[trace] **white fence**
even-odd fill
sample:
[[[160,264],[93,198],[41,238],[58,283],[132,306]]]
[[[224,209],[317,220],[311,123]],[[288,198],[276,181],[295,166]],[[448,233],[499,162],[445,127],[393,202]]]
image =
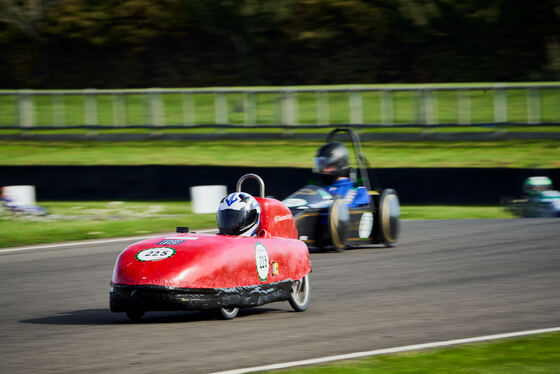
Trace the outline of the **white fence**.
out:
[[[395,85],[249,88],[171,89],[93,90],[0,90],[0,128],[40,129],[69,128],[178,128],[229,126],[234,127],[315,127],[337,125],[347,125],[373,127],[438,126],[458,125],[462,126],[507,124],[512,125],[560,125],[560,83],[541,84],[490,84],[452,85]]]

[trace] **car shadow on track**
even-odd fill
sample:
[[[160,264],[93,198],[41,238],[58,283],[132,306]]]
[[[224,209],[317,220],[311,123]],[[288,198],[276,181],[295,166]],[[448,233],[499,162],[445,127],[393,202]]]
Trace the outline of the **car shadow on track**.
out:
[[[124,313],[114,313],[107,309],[86,309],[84,310],[79,310],[60,312],[55,315],[39,318],[28,319],[19,321],[21,323],[52,325],[108,325],[131,324],[153,324],[176,323],[182,323],[206,321],[221,321],[220,313],[216,311],[189,311],[167,312],[149,312],[138,322],[131,322]],[[271,308],[258,307],[254,308],[241,309],[236,319],[253,316],[259,314],[278,311],[277,309]]]

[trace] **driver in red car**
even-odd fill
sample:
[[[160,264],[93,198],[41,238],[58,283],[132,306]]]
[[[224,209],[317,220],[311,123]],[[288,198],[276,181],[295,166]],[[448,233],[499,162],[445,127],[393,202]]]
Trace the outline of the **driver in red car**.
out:
[[[318,178],[323,188],[333,195],[338,195],[344,199],[349,207],[353,207],[367,205],[370,203],[370,197],[366,188],[362,186],[356,187],[349,177],[349,173],[350,169],[348,160],[349,156],[348,149],[341,143],[335,142],[325,144],[319,148],[313,162],[313,172]]]
[[[260,203],[251,195],[244,192],[236,192],[230,194],[222,199],[219,205],[217,213],[217,221],[220,234],[224,235],[255,236],[259,227],[261,210]]]

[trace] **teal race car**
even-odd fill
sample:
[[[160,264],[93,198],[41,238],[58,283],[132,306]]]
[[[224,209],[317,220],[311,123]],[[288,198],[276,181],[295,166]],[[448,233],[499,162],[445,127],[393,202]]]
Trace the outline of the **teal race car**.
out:
[[[544,176],[533,176],[526,179],[523,185],[523,195],[518,198],[512,199],[506,202],[507,209],[516,215],[522,217],[560,217],[560,192],[553,189],[551,178]]]

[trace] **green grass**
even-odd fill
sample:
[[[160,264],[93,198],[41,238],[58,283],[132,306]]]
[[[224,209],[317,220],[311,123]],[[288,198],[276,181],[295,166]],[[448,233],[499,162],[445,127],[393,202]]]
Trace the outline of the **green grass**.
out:
[[[510,212],[499,206],[456,206],[434,205],[408,205],[401,207],[401,219],[424,219],[428,220],[443,219],[482,219],[505,218],[514,218],[515,216]]]
[[[35,244],[60,242],[76,240],[145,235],[155,233],[174,232],[177,226],[188,226],[193,229],[215,227],[215,214],[191,214],[190,202],[39,202],[38,205],[44,208],[50,213],[46,216],[15,216],[6,211],[0,211],[0,247],[6,247]]]
[[[0,210],[0,248],[25,245],[61,242],[75,240],[144,235],[158,233],[173,232],[177,226],[187,226],[192,229],[216,228],[215,214],[192,214],[190,202],[99,202],[38,202],[38,205],[48,210],[50,214],[44,217],[30,216],[15,216],[6,211]],[[465,207],[443,206],[405,206],[401,208],[402,219],[509,218],[514,216],[500,207],[488,206],[469,206]]]
[[[155,141],[108,142],[40,141],[0,141],[0,165],[9,166],[44,165],[212,165],[228,166],[279,167],[285,166],[310,168],[315,154],[322,141],[287,140],[267,141]],[[385,141],[367,142],[363,144],[363,151],[372,167],[489,167],[526,168],[560,168],[560,140],[509,140],[507,141],[450,141],[446,142],[432,141],[406,142]]]
[[[385,373],[396,374],[510,374],[515,373],[548,374],[560,373],[560,333],[550,333],[521,338],[501,340],[492,342],[437,349],[425,351],[418,351],[389,355],[382,355],[354,361],[345,361],[333,364],[276,371],[273,373],[293,374],[335,374],[344,373],[377,374]]]
[[[420,96],[417,91],[394,91],[388,94],[378,91],[370,91],[362,93],[362,123],[390,123],[398,124],[421,123]],[[217,123],[215,97],[212,93],[200,92],[192,95],[176,93],[160,94],[162,106],[161,122],[165,125]],[[329,92],[323,96],[313,92],[298,92],[294,96],[297,101],[296,118],[297,124],[333,124],[350,122],[350,102],[348,92]],[[113,124],[144,125],[151,123],[147,95],[142,95],[136,90],[125,90],[123,96],[101,92],[96,96],[97,124],[109,126]],[[226,92],[228,111],[226,123],[240,125],[247,123],[265,125],[282,124],[282,95],[275,93],[253,93],[256,112],[251,119],[247,107],[247,98],[243,93]],[[74,94],[33,97],[35,122],[36,127],[58,125],[84,125],[86,101],[79,92]],[[452,86],[470,88],[465,94],[470,103],[470,115],[461,117],[465,123],[494,123],[494,94],[492,90],[477,89],[477,84],[435,84],[431,88],[443,88]],[[458,123],[460,118],[457,90],[434,91],[432,106],[434,123]],[[526,90],[521,89],[504,90],[507,104],[507,122],[528,123],[528,102]],[[540,100],[539,115],[542,122],[560,122],[560,91],[556,88],[544,88],[539,90]],[[18,103],[15,95],[0,95],[0,126],[16,126],[18,119]],[[359,85],[368,89],[391,88],[416,88],[422,85]],[[343,89],[357,86],[323,86],[291,87],[310,89]],[[383,95],[392,96],[392,110],[383,109]],[[281,90],[286,87],[242,87],[237,89],[252,90],[269,88]],[[321,102],[328,103],[328,111],[320,112]]]

